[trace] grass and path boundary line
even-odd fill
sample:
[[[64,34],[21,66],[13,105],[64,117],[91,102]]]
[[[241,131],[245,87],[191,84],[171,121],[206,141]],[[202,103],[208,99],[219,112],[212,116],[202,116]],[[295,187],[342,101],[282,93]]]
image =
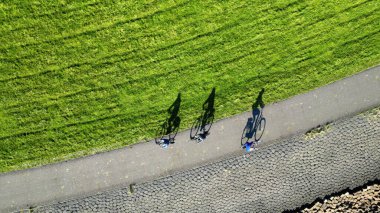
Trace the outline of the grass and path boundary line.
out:
[[[125,148],[68,161],[61,163],[44,166],[37,168],[1,174],[0,179],[0,210],[6,210],[24,207],[28,205],[60,200],[95,192],[122,184],[129,184],[142,182],[170,174],[176,171],[183,170],[222,159],[232,155],[241,154],[240,139],[242,131],[251,112],[247,112],[215,122],[206,141],[200,144],[195,143],[189,139],[189,130],[178,133],[175,143],[165,150],[155,145],[154,141],[133,145]],[[260,146],[264,147],[272,144],[277,139],[290,136],[297,133],[305,132],[319,125],[362,112],[380,105],[380,67],[377,66],[350,77],[325,86],[304,94],[299,95],[278,103],[266,105],[264,115],[267,120],[267,125]]]
[[[166,111],[180,91],[183,96],[180,110],[181,130],[188,129],[199,114],[202,105],[212,88],[216,86],[215,111],[215,121],[247,111],[260,89],[265,87],[264,103],[274,103],[311,90],[349,76],[380,63],[380,5],[378,0],[286,0],[276,1],[242,0],[215,1],[205,0],[171,0],[163,1],[147,0],[135,1],[115,0],[111,2],[98,0],[68,1],[0,1],[0,173],[35,167],[120,148],[153,138],[166,115]]]

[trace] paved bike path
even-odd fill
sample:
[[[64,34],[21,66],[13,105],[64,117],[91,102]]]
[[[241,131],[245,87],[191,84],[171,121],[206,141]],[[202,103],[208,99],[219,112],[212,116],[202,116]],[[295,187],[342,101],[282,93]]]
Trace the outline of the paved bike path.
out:
[[[214,123],[210,133],[205,142],[198,144],[189,139],[189,131],[180,132],[176,138],[176,143],[171,145],[168,149],[163,149],[155,145],[153,141],[139,144],[108,152],[37,168],[7,173],[0,175],[0,212],[12,210],[30,205],[34,206],[42,203],[56,201],[95,192],[119,185],[125,185],[144,181],[167,175],[175,171],[182,170],[213,161],[243,152],[240,146],[240,138],[247,119],[251,116],[251,112],[246,112]],[[264,115],[267,123],[260,147],[267,146],[273,143],[275,139],[289,136],[300,132],[304,132],[318,125],[361,112],[380,105],[380,65],[355,75],[304,94],[298,95],[282,102],[267,105],[264,110]]]

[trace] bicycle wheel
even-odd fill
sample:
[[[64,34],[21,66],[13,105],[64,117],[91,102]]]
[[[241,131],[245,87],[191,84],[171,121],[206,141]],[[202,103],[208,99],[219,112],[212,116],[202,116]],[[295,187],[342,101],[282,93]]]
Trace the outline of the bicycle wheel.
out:
[[[201,125],[201,118],[197,118],[193,124],[190,132],[190,139],[194,139],[196,135],[198,135],[199,130]]]
[[[214,117],[214,115],[212,115],[208,117],[205,124],[204,129],[205,134],[206,132],[210,132],[208,131],[210,130],[213,123]]]
[[[250,129],[248,125],[246,125],[243,131],[241,138],[241,146],[245,145],[246,143],[249,139],[247,136],[247,134],[249,134]]]
[[[266,119],[265,118],[261,118],[260,122],[257,125],[255,129],[255,141],[259,141],[261,138],[264,132],[266,123]]]

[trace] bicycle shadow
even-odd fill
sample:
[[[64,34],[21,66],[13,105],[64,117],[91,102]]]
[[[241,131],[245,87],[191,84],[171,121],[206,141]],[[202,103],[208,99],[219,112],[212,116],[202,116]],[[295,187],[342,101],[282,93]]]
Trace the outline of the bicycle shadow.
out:
[[[178,93],[176,100],[173,103],[167,110],[167,113],[171,116],[165,120],[160,126],[156,134],[156,136],[160,136],[154,140],[157,142],[155,143],[160,145],[164,144],[168,145],[170,143],[174,143],[174,141],[179,129],[181,121],[181,119],[179,116],[180,107],[181,103],[181,93]]]
[[[166,130],[166,134],[170,134],[171,133],[175,130],[179,128],[181,120],[179,116],[178,116],[180,108],[181,100],[181,93],[178,93],[178,95],[176,99],[173,103],[168,109],[167,111],[170,115],[169,119],[168,120],[168,125]]]
[[[193,123],[190,133],[190,139],[194,140],[193,139],[197,140],[197,142],[201,142],[205,140],[208,135],[210,134],[210,130],[214,120],[215,107],[214,109],[215,101],[215,91],[216,91],[215,87],[214,87],[205,102],[203,103],[202,108],[203,112],[202,113]]]
[[[266,120],[263,116],[263,110],[265,106],[264,102],[263,101],[263,95],[266,89],[262,88],[258,96],[255,101],[252,105],[252,117],[249,117],[243,131],[241,139],[241,145],[243,146],[248,143],[251,143],[250,140],[253,142],[258,142],[261,138],[264,132],[266,124]]]

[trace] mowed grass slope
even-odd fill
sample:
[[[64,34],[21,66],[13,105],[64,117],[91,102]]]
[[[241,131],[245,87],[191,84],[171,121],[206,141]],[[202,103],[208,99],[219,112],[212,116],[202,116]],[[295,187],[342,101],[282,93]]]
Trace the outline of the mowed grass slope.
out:
[[[380,62],[380,2],[375,0],[348,0],[334,1],[312,0],[246,1],[242,0],[220,1],[196,0],[186,1],[95,1],[1,1],[0,9],[0,173],[63,160],[120,147],[154,137],[155,131],[167,116],[166,111],[181,91],[182,98],[180,116],[182,120],[181,129],[188,128],[201,111],[201,106],[214,86],[216,89],[216,117],[221,118],[248,110],[261,88],[265,87],[264,101],[268,103],[281,100],[353,74]]]

